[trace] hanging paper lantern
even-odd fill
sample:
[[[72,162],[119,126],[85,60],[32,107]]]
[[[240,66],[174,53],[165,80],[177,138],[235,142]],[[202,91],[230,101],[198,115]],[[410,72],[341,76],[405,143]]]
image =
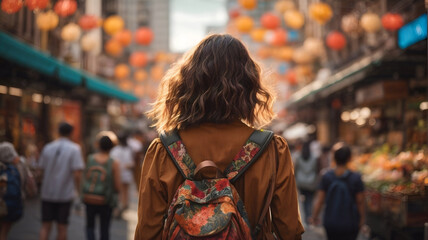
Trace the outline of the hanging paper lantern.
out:
[[[39,29],[43,31],[48,31],[53,29],[57,26],[59,22],[59,18],[57,14],[51,10],[48,11],[43,13],[43,12],[38,14],[36,18],[36,23]]]
[[[61,0],[57,1],[54,7],[54,10],[58,15],[62,17],[66,17],[71,15],[74,14],[77,9],[77,4],[75,0]]]
[[[115,34],[113,38],[119,42],[123,47],[129,46],[132,41],[132,32],[130,30],[124,29]]]
[[[106,41],[105,47],[105,51],[110,55],[115,57],[119,56],[122,52],[123,49],[121,44],[117,41],[113,39],[112,39],[107,42]]]
[[[99,25],[100,20],[96,16],[92,15],[83,15],[79,20],[79,22],[78,23],[82,30],[90,30],[98,27]]]
[[[328,4],[320,2],[316,3],[312,3],[309,8],[309,16],[314,20],[320,24],[324,24],[330,20],[333,15],[332,9],[331,8]]]
[[[139,67],[143,67],[148,63],[148,59],[147,55],[143,52],[135,52],[133,53],[132,53],[129,59],[130,65],[137,68]]]
[[[334,32],[329,33],[327,37],[326,43],[328,47],[334,50],[339,50],[343,49],[346,45],[347,42],[346,39],[342,33],[336,31],[332,31]]]
[[[161,80],[164,74],[164,70],[162,65],[158,64],[154,66],[151,69],[151,70],[150,74],[152,79],[156,81],[157,81]]]
[[[9,14],[12,14],[17,12],[21,9],[23,5],[23,1],[21,0],[2,0],[1,5],[1,9],[5,12]]]
[[[265,46],[261,47],[260,47],[257,52],[257,54],[261,59],[265,59],[270,57],[271,55],[271,50],[267,47],[263,47]]]
[[[348,14],[343,17],[341,21],[341,27],[344,32],[350,34],[358,32],[359,24],[359,22],[357,16],[354,14]]]
[[[382,24],[384,28],[391,31],[395,31],[401,28],[404,24],[403,19],[400,14],[386,13],[382,18]]]
[[[373,13],[366,13],[361,17],[360,24],[363,29],[367,32],[370,33],[374,33],[380,30],[381,26],[381,21],[378,15]]]
[[[303,48],[309,53],[316,57],[317,57],[321,56],[324,52],[324,47],[323,42],[319,39],[309,37],[311,38],[308,38],[304,41]]]
[[[274,31],[270,31],[266,33],[265,38],[266,42],[273,46],[282,46],[286,44],[287,40],[287,32],[283,29],[278,29]]]
[[[290,47],[286,46],[282,47],[281,47],[275,50],[273,54],[276,59],[284,61],[288,61],[292,60],[293,55],[294,51],[294,49]]]
[[[114,15],[109,17],[104,21],[103,27],[105,32],[110,35],[113,35],[123,29],[125,24],[123,19],[119,16],[118,15]]]
[[[65,41],[69,42],[73,42],[79,39],[81,32],[80,28],[77,24],[73,23],[70,23],[63,27],[63,28],[61,32],[61,38]]]
[[[99,41],[97,37],[93,34],[88,33],[83,36],[82,35],[81,42],[80,40],[82,50],[87,52],[90,51],[91,51],[98,47]]]
[[[145,90],[144,86],[140,85],[139,85],[137,86],[136,86],[134,90],[134,94],[140,97],[144,96]]]
[[[251,10],[255,8],[256,8],[257,4],[257,0],[238,0],[239,3],[244,9]]]
[[[240,16],[240,10],[236,8],[229,10],[229,17],[230,19],[234,19]]]
[[[134,85],[131,81],[127,80],[123,81],[122,80],[119,84],[119,86],[122,90],[126,91],[131,92],[134,87]]]
[[[262,28],[255,28],[257,29],[253,29],[250,34],[251,38],[256,42],[263,42],[266,30]]]
[[[272,13],[266,13],[262,15],[260,21],[262,26],[267,29],[273,29],[271,30],[278,28],[280,25],[280,18],[274,14]]]
[[[114,72],[114,74],[115,78],[120,79],[124,79],[128,77],[130,72],[130,71],[129,67],[125,64],[119,64],[115,67]]]
[[[135,33],[135,39],[136,43],[142,45],[146,45],[144,46],[150,45],[154,37],[153,33],[151,29],[147,27],[142,27],[138,29],[137,29]]]
[[[254,25],[254,22],[252,18],[248,16],[239,16],[236,20],[236,26],[238,30],[239,31],[245,33],[246,33],[250,32]]]
[[[285,24],[289,27],[293,29],[299,29],[303,26],[305,21],[304,16],[302,13],[296,10],[291,10],[284,13],[284,18]]]
[[[297,76],[295,71],[294,70],[290,70],[285,74],[285,78],[289,84],[293,86],[297,84]]]
[[[146,80],[148,76],[147,72],[141,69],[140,69],[134,72],[134,79],[139,82],[142,82]]]
[[[295,5],[293,1],[287,0],[279,0],[281,1],[277,1],[274,6],[275,11],[276,11],[281,14],[282,14],[290,10],[294,10],[295,9]]]
[[[49,0],[26,0],[25,3],[28,9],[32,11],[35,10],[42,10],[46,8],[49,2]]]
[[[308,64],[312,62],[313,60],[313,55],[309,52],[303,48],[299,48],[295,50],[294,49],[293,57],[293,61],[298,64]]]
[[[295,67],[295,69],[296,75],[302,77],[306,78],[310,78],[313,77],[313,70],[311,66],[312,65],[306,64],[302,64]]]

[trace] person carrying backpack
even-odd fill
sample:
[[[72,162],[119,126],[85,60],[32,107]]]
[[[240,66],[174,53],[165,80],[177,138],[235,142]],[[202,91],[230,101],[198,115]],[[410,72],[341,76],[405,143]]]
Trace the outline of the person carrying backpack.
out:
[[[333,150],[334,160],[336,164],[336,168],[328,171],[323,175],[319,188],[316,201],[314,207],[314,212],[311,221],[317,225],[320,221],[318,217],[322,206],[325,202],[325,207],[323,220],[323,224],[327,234],[328,240],[356,240],[360,229],[365,223],[364,187],[360,174],[351,171],[346,167],[351,158],[351,149],[341,142],[334,145],[332,149]]]
[[[139,192],[138,221],[135,233],[135,240],[154,239],[299,239],[304,231],[299,215],[294,170],[287,143],[283,138],[268,131],[261,131],[256,128],[270,122],[274,115],[272,109],[273,97],[260,78],[260,67],[251,59],[245,46],[237,39],[227,34],[215,34],[207,37],[170,69],[161,83],[161,89],[153,109],[148,113],[161,136],[153,141],[147,151],[143,165]]]
[[[88,240],[95,240],[95,220],[97,216],[99,216],[100,226],[100,240],[109,240],[109,231],[113,208],[117,205],[117,194],[120,190],[121,183],[120,180],[120,168],[118,162],[110,157],[110,150],[115,146],[115,135],[111,132],[101,132],[97,137],[97,147],[99,151],[96,153],[88,156],[87,164],[84,172],[82,190],[82,200],[86,207],[86,234]]]
[[[13,223],[17,221],[22,217],[23,213],[22,188],[22,176],[19,172],[16,166],[20,159],[13,145],[8,142],[1,142],[0,145],[0,240],[6,240]]]

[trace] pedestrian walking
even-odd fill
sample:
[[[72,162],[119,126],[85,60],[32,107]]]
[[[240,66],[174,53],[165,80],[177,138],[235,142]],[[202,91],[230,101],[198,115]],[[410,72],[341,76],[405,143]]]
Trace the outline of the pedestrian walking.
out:
[[[80,146],[69,139],[73,131],[73,126],[65,122],[61,122],[58,129],[60,138],[48,144],[42,150],[38,163],[38,167],[42,170],[43,177],[41,191],[41,203],[42,225],[40,233],[40,240],[48,240],[53,222],[57,223],[57,239],[62,240],[66,239],[68,222],[71,206],[74,199],[79,196],[81,181],[81,175],[84,165]]]
[[[364,189],[363,183],[359,174],[352,171],[347,168],[347,164],[351,158],[351,149],[343,143],[336,143],[332,149],[336,167],[326,172],[322,177],[317,195],[317,199],[314,206],[314,213],[312,217],[313,223],[317,224],[320,222],[318,216],[325,201],[325,207],[323,220],[323,224],[327,234],[328,240],[356,240],[360,229],[365,224],[364,195],[363,193]]]
[[[97,137],[97,146],[98,152],[94,154],[89,155],[86,167],[84,173],[84,178],[82,188],[82,200],[86,206],[86,235],[88,240],[95,240],[95,221],[99,216],[100,230],[100,240],[109,240],[109,233],[110,225],[113,209],[117,203],[117,194],[120,190],[121,186],[120,177],[120,170],[119,163],[110,156],[110,150],[114,147],[115,137],[114,133],[110,132],[102,132]]]
[[[200,240],[215,235],[216,239],[275,239],[300,239],[304,230],[300,220],[293,166],[286,141],[278,135],[273,136],[272,132],[256,130],[261,126],[270,122],[274,115],[272,109],[273,97],[262,81],[260,75],[260,67],[253,61],[244,45],[237,39],[227,34],[214,34],[204,39],[169,70],[162,82],[160,93],[149,115],[154,121],[161,138],[156,138],[149,147],[143,165],[139,194],[138,220],[135,236],[135,240],[148,239],[190,239],[189,235],[197,236]]]
[[[311,150],[311,141],[304,142],[301,150],[299,154],[296,154],[295,165],[295,173],[297,186],[300,192],[303,196],[305,222],[308,224],[308,219],[312,214],[312,210],[313,200],[318,183],[319,164],[318,159],[315,154]]]
[[[25,180],[23,175],[18,171],[17,164],[19,164],[20,159],[13,145],[8,142],[2,142],[0,145],[0,240],[6,240],[13,223],[17,222],[22,217],[23,213],[22,188],[22,184]]]
[[[121,133],[118,137],[119,144],[112,149],[110,154],[112,158],[118,161],[120,168],[120,172],[121,190],[119,194],[120,203],[118,211],[115,217],[121,218],[122,213],[128,208],[129,204],[129,187],[133,180],[133,172],[134,164],[133,153],[131,148],[128,144],[128,134]]]

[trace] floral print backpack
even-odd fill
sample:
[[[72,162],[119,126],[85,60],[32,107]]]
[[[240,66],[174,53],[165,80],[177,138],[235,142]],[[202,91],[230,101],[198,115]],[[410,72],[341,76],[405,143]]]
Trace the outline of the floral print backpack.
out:
[[[255,239],[260,231],[262,222],[268,210],[273,194],[273,185],[276,179],[272,179],[271,185],[266,204],[263,209],[260,220],[255,228],[251,229],[247,214],[242,201],[239,196],[233,184],[256,160],[261,154],[272,138],[273,134],[271,131],[261,130],[255,130],[224,172],[218,169],[215,163],[209,160],[205,160],[196,166],[193,161],[187,153],[185,147],[176,131],[161,134],[160,138],[179,171],[186,180],[179,187],[176,192],[168,211],[163,230],[162,239],[208,239],[212,240],[223,239]],[[216,170],[216,178],[205,178],[201,176],[201,169]]]

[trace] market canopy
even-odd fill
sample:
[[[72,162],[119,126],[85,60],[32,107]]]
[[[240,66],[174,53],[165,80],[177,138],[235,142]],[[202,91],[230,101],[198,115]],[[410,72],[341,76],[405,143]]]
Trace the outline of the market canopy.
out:
[[[128,102],[137,102],[139,99],[132,94],[125,92],[110,84],[98,77],[92,75],[82,70],[74,68],[60,61],[49,55],[37,50],[29,45],[15,39],[4,32],[0,32],[0,57],[4,58],[25,67],[27,67],[49,76],[56,77],[63,83],[75,86],[86,86],[89,90],[105,96],[119,99]]]

